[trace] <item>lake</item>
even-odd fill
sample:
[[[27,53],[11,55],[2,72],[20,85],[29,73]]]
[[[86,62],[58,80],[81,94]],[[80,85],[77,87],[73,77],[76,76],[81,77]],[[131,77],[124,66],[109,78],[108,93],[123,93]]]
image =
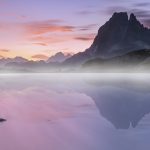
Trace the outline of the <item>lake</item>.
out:
[[[0,75],[0,118],[6,119],[6,121],[0,123],[0,149],[3,150],[149,150],[150,144],[149,140],[150,136],[150,75],[146,74],[73,74],[4,74]]]

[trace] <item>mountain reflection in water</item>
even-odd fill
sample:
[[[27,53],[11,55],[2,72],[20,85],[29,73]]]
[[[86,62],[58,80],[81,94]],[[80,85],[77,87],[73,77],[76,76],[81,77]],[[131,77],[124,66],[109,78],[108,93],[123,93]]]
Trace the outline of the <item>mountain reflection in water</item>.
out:
[[[0,140],[1,148],[7,150],[13,149],[32,150],[52,149],[55,150],[75,150],[77,149],[82,150],[86,149],[87,150],[113,150],[111,149],[120,150],[130,150],[134,149],[138,150],[145,149],[149,146],[148,136],[150,139],[150,116],[148,115],[150,111],[150,79],[149,75],[139,74],[70,74],[20,74],[12,75],[0,75],[0,118],[4,118],[8,121],[1,123],[0,128],[1,135],[0,136]]]

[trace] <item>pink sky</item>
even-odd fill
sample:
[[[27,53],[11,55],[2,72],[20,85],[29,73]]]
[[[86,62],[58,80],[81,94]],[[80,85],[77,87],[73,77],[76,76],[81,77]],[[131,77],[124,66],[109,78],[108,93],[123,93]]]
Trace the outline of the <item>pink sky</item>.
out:
[[[0,57],[11,57],[20,56],[24,57],[28,59],[32,59],[41,56],[41,59],[45,59],[58,52],[75,53],[83,51],[91,45],[94,38],[100,26],[104,24],[111,16],[114,11],[124,11],[133,12],[147,25],[149,25],[149,20],[145,17],[149,16],[149,4],[148,0],[140,1],[142,0],[132,0],[128,1],[122,0],[93,0],[95,1],[87,0],[75,0],[77,1],[69,0],[54,1],[50,0],[40,0],[36,1],[30,0],[12,0],[14,1],[6,0],[0,0]]]

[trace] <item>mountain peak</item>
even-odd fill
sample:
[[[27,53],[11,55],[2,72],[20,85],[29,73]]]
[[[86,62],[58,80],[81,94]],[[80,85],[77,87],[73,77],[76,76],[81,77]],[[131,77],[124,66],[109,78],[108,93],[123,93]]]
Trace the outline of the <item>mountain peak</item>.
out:
[[[116,12],[112,15],[111,19],[100,28],[97,36],[95,40],[94,39],[95,54],[100,56],[101,57],[106,57],[104,58],[112,57],[114,56],[123,54],[136,49],[141,49],[148,48],[150,47],[150,43],[149,36],[150,38],[150,33],[148,29],[144,28],[143,24],[141,24],[133,13],[132,12],[128,18],[128,12],[120,12],[116,13]]]
[[[137,21],[137,20],[136,16],[132,13],[131,12],[129,20],[132,21]]]
[[[133,33],[133,31],[136,36],[137,39],[139,36],[143,36],[141,35],[143,31],[147,30],[148,29],[144,27],[143,24],[140,23],[140,22],[132,12],[129,19],[129,24],[128,28],[130,28],[127,30],[131,30],[129,31]]]
[[[90,47],[85,52],[79,53],[75,55],[68,60],[66,60],[74,63],[75,62],[83,62],[90,58],[94,58],[97,57],[101,58],[105,58],[105,59],[126,54],[126,53],[141,49],[150,49],[150,30],[144,27],[132,12],[128,18],[128,12],[115,12],[109,20],[104,25],[99,28],[98,33],[94,40],[94,41]]]
[[[112,19],[113,18],[121,19],[124,18],[128,19],[128,15],[127,12],[116,12],[112,15]]]
[[[127,22],[135,22],[138,23],[136,22],[140,23],[134,14],[135,13],[131,13],[129,17],[128,18],[128,13],[126,12],[115,12],[112,16],[109,21],[113,21],[111,20],[116,21],[118,20],[120,22],[123,20]]]
[[[64,61],[70,57],[72,56],[70,54],[66,55],[64,53],[60,52],[59,52],[49,58],[47,61],[48,63],[51,62],[63,62]]]
[[[115,12],[110,19],[109,22],[114,23],[114,22],[117,23],[127,23],[128,21],[128,14],[125,12]]]
[[[141,25],[139,26],[143,25],[141,24],[133,13],[130,14],[129,23],[137,24],[135,25]]]

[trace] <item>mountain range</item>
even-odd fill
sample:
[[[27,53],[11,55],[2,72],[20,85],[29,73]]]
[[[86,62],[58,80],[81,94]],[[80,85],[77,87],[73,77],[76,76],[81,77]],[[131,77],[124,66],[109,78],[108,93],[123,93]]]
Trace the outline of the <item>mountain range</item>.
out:
[[[0,64],[1,70],[18,70],[38,72],[44,71],[49,72],[53,72],[76,71],[91,71],[102,72],[106,70],[115,71],[112,69],[116,69],[120,68],[125,71],[129,70],[136,70],[145,69],[149,69],[150,61],[150,29],[144,26],[136,17],[133,13],[128,16],[128,12],[115,12],[112,16],[104,25],[100,27],[96,36],[93,42],[90,47],[83,52],[80,52],[72,56],[71,54],[66,55],[60,52],[55,55],[50,57],[47,61],[39,61],[35,62],[33,61],[29,61],[21,57],[16,57],[12,59],[11,58],[3,59],[5,58],[0,59]]]
[[[28,62],[28,60],[22,57],[18,57],[18,56],[14,58],[1,58],[0,61],[0,66],[4,66],[9,63],[23,63]]]

